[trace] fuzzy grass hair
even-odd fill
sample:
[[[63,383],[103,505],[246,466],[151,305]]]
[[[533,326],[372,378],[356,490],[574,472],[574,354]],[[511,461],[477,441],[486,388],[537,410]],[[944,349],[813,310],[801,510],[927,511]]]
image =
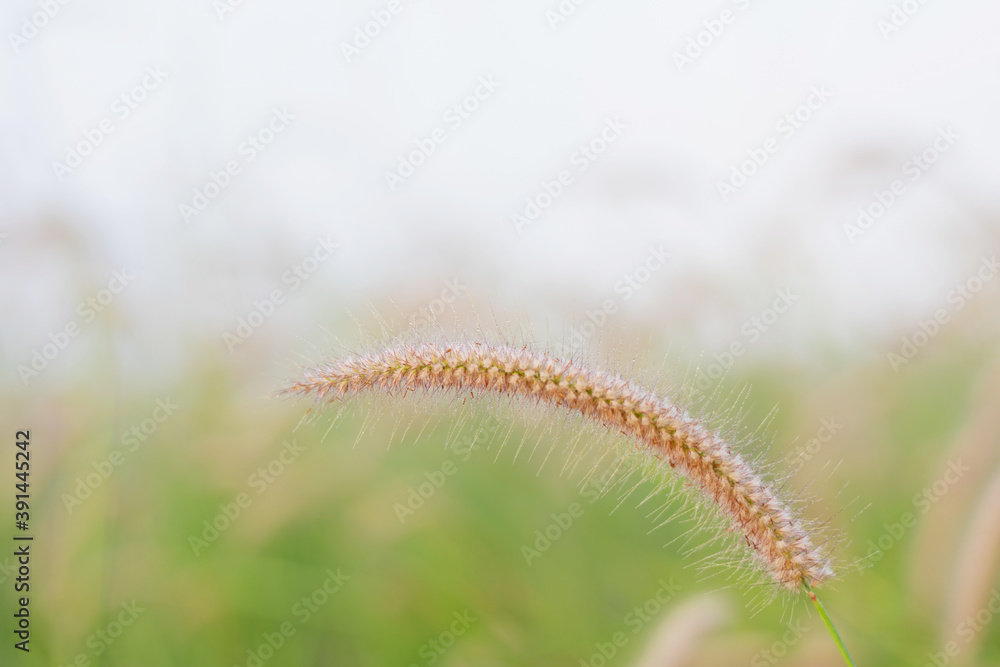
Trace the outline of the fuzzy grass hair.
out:
[[[728,531],[742,536],[751,558],[781,590],[807,593],[847,666],[856,665],[814,589],[835,576],[830,557],[775,489],[721,435],[674,402],[615,373],[594,369],[585,363],[537,352],[527,345],[442,339],[437,342],[401,341],[364,353],[351,354],[304,372],[304,376],[290,384],[282,393],[312,397],[319,403],[342,403],[353,397],[375,394],[397,399],[412,392],[459,397],[466,393],[520,399],[541,407],[552,406],[611,433],[621,433],[661,474],[672,469],[700,491],[700,495],[729,525]]]
[[[536,403],[561,407],[575,412],[613,432],[620,432],[693,483],[725,516],[733,531],[741,534],[752,556],[778,585],[789,591],[810,590],[835,575],[829,559],[773,488],[730,445],[670,400],[612,373],[592,369],[580,363],[556,358],[527,349],[500,344],[455,342],[449,343],[403,343],[379,351],[336,360],[308,372],[285,390],[290,393],[315,396],[317,400],[335,402],[360,394],[379,393],[396,396],[419,390],[458,393],[468,391],[525,398]]]

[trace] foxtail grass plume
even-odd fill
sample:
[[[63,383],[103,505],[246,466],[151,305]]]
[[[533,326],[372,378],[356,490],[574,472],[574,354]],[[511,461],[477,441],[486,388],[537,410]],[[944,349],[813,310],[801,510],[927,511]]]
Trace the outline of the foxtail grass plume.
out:
[[[691,481],[721,510],[734,530],[741,534],[753,557],[778,585],[790,591],[810,590],[834,575],[828,558],[764,479],[727,443],[674,403],[616,375],[525,349],[496,344],[466,343],[445,344],[404,344],[380,351],[333,361],[309,372],[289,387],[286,392],[314,396],[319,400],[333,402],[371,391],[400,396],[411,390],[487,392],[512,396],[573,410],[611,430],[622,432]]]

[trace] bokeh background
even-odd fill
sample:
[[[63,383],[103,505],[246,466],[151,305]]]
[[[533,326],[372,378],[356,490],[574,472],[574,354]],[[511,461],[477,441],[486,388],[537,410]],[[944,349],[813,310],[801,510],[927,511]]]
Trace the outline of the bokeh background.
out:
[[[663,521],[641,486],[629,499],[593,495],[582,466],[564,471],[562,448],[578,432],[499,403],[456,412],[446,405],[365,403],[337,418],[273,395],[302,365],[412,329],[425,336],[460,325],[582,356],[614,368],[649,367],[643,377],[744,419],[738,433],[808,505],[804,516],[831,523],[844,569],[823,596],[860,665],[1000,665],[1000,373],[996,252],[1000,241],[1000,40],[1000,6],[986,1],[704,2],[510,2],[481,5],[446,0],[349,2],[11,0],[0,11],[0,301],[3,539],[13,537],[15,430],[31,431],[32,635],[30,655],[12,648],[15,565],[10,547],[0,550],[4,665],[837,665],[839,657],[806,601],[782,598],[761,606],[761,591],[699,566],[717,547],[686,554],[701,539],[689,520]],[[522,550],[575,502],[583,514],[531,563]],[[517,444],[540,442],[552,458],[513,456]],[[587,431],[582,439],[599,449],[612,441]]]

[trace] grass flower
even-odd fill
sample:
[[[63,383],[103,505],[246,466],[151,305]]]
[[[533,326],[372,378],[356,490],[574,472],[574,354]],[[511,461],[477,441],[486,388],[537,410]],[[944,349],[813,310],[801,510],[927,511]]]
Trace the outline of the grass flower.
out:
[[[457,342],[451,343],[400,344],[377,352],[340,359],[309,371],[286,389],[288,393],[313,396],[320,401],[338,401],[360,394],[376,392],[398,397],[412,391],[430,391],[488,393],[517,397],[574,411],[614,432],[623,433],[692,482],[727,518],[732,529],[742,535],[752,556],[779,586],[787,590],[806,592],[822,616],[847,661],[851,660],[812,589],[835,575],[829,560],[774,489],[726,442],[673,402],[617,375],[522,348],[498,344]]]

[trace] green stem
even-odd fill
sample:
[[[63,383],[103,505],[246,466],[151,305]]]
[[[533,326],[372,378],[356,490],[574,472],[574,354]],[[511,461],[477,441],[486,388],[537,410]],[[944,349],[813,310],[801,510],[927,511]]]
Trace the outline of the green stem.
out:
[[[819,613],[829,633],[833,639],[846,664],[852,667],[857,667],[851,656],[825,608],[819,600],[808,584],[803,584],[807,593],[815,607]]]

